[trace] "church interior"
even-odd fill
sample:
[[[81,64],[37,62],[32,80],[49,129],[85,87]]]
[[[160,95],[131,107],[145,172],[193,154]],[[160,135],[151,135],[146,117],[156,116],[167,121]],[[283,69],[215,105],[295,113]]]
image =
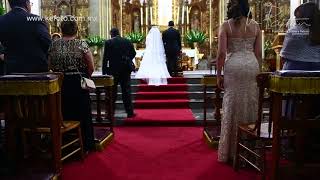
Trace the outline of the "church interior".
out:
[[[0,76],[0,180],[85,180],[89,179],[96,180],[104,179],[117,180],[216,180],[291,179],[318,179],[320,170],[320,144],[319,140],[320,120],[319,108],[313,103],[314,99],[320,99],[320,71],[283,71],[285,60],[280,55],[288,31],[293,25],[296,8],[304,3],[313,2],[320,8],[320,0],[248,0],[250,8],[250,17],[259,24],[261,37],[260,45],[261,57],[260,71],[256,78],[257,88],[259,95],[257,99],[257,117],[254,122],[243,124],[235,122],[237,134],[234,138],[236,142],[235,158],[223,164],[217,160],[221,129],[225,114],[223,108],[226,91],[217,84],[219,74],[219,28],[227,19],[229,0],[30,0],[31,13],[43,17],[53,41],[62,37],[60,25],[64,16],[71,15],[77,18],[77,38],[85,41],[91,50],[95,69],[91,78],[96,87],[89,91],[94,140],[94,151],[84,152],[81,134],[83,127],[75,118],[67,121],[62,118],[61,88],[64,75],[52,71],[45,75],[33,73]],[[162,32],[167,30],[169,21],[174,21],[174,28],[180,32],[182,48],[177,61],[178,77],[168,78],[168,84],[159,86],[151,86],[144,80],[135,78],[135,71],[131,75],[131,93],[135,116],[131,118],[127,117],[123,93],[119,85],[114,89],[114,77],[102,74],[105,41],[111,39],[109,31],[113,28],[119,29],[120,35],[132,43],[136,53],[133,61],[137,71],[140,67],[146,48],[146,38],[150,29],[155,26]],[[8,0],[0,0],[0,17],[11,11]],[[288,118],[283,112],[290,102],[296,103],[293,109],[294,118]],[[246,104],[237,104],[239,110]],[[240,92],[235,96],[244,96]]]

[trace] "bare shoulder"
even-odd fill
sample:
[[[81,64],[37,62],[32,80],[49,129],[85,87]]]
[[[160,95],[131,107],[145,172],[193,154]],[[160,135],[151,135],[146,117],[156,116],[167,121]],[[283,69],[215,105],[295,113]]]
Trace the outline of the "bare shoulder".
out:
[[[228,21],[226,21],[221,24],[219,29],[221,30],[219,31],[225,31],[226,33],[227,29],[228,31],[229,25]]]

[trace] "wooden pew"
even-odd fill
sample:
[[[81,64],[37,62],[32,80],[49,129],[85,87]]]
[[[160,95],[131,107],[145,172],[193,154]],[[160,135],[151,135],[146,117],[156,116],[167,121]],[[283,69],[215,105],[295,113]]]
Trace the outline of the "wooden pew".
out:
[[[108,75],[94,75],[93,74],[92,79],[95,83],[96,87],[96,89],[93,93],[95,94],[96,110],[97,112],[92,114],[95,118],[96,116],[94,123],[95,129],[96,149],[100,151],[102,151],[112,140],[114,136],[113,125],[114,127],[114,112],[115,106],[113,98],[113,83],[114,85],[113,77]],[[103,91],[105,95],[103,100],[102,95]],[[102,106],[104,106],[104,109],[102,109]],[[104,115],[101,114],[104,113]]]
[[[319,130],[320,128],[320,120],[309,119],[309,117],[297,116],[292,119],[288,119],[287,117],[282,115],[282,104],[283,99],[288,99],[291,97],[298,97],[302,100],[307,97],[319,97],[320,93],[320,72],[281,71],[276,74],[272,75],[270,79],[270,92],[271,96],[272,108],[271,116],[273,123],[272,157],[271,172],[271,180],[280,179],[280,164],[280,149],[281,144],[280,142],[282,133],[280,132],[283,130],[291,131],[292,130],[295,132],[296,140],[295,146],[297,155],[295,160],[296,162],[296,168],[299,169],[303,167],[304,155],[304,148],[305,138],[307,133],[311,128]]]
[[[218,88],[216,82],[217,82],[216,75],[206,75],[202,78],[201,83],[203,86],[203,98],[204,102],[203,107],[203,114],[204,120],[203,118],[204,132],[204,136],[208,143],[212,146],[217,147],[220,135],[221,114],[220,111],[222,107],[222,104],[221,89]],[[215,109],[214,115],[215,121],[213,124],[211,121],[210,125],[208,122],[207,117],[207,112],[208,106],[211,101],[209,100],[213,100],[213,105],[212,103],[210,107],[214,107]],[[215,92],[215,96],[213,97],[208,96],[208,88],[213,88]]]
[[[52,141],[52,145],[51,149],[53,156],[51,163],[51,168],[55,174],[60,174],[62,168],[61,157],[61,134],[60,132],[62,120],[61,111],[60,93],[61,87],[61,80],[58,74],[25,75],[19,74],[21,75],[9,75],[0,77],[0,95],[4,100],[5,105],[6,135],[6,143],[8,158],[12,164],[11,168],[17,169],[22,161],[23,155],[22,149],[17,143],[17,136],[25,126],[31,127],[36,124],[34,121],[40,118],[45,118],[51,130]],[[25,106],[24,102],[28,100],[32,100],[32,98],[39,98],[44,100],[42,106]],[[51,109],[46,113],[42,113],[45,112],[38,109],[38,108]]]

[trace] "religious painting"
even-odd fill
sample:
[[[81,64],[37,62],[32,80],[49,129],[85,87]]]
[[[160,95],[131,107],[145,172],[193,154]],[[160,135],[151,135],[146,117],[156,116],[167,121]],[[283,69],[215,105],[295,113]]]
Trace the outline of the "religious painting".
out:
[[[71,15],[75,16],[78,24],[78,34],[79,38],[84,38],[88,36],[89,12],[89,4],[88,0],[42,0],[41,3],[41,9],[42,15],[48,22],[49,30],[51,34],[56,33],[60,33],[60,27],[61,21],[63,16],[70,15]]]

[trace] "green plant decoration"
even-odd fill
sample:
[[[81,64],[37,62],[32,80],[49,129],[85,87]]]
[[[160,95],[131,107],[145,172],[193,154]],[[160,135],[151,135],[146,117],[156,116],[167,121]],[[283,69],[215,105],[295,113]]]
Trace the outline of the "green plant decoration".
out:
[[[3,6],[2,7],[0,3],[0,16],[5,14],[6,12],[6,10]]]
[[[130,42],[135,43],[142,43],[144,41],[145,37],[142,33],[138,32],[134,32],[130,33],[124,37],[127,38]]]
[[[93,36],[89,36],[86,40],[87,44],[88,42],[89,47],[91,47],[95,46],[99,47],[99,48],[104,46],[105,39],[104,39],[99,36],[95,35]]]
[[[192,30],[188,32],[187,33],[185,36],[185,41],[189,44],[197,43],[201,44],[204,43],[207,38],[208,38],[206,34],[203,32],[195,30]]]
[[[266,40],[264,44],[264,48],[265,56],[267,59],[274,58],[276,55],[275,51],[272,49],[272,42],[270,40]]]

